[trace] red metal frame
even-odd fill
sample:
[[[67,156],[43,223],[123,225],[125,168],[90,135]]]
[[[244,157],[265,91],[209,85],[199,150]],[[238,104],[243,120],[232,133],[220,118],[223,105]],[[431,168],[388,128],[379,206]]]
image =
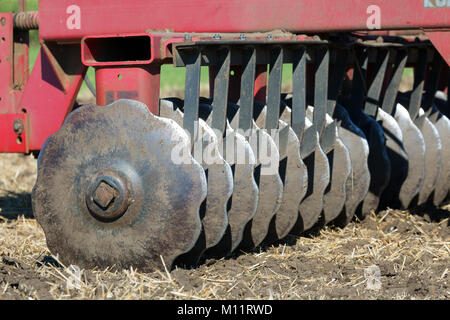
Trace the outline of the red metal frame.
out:
[[[153,114],[159,114],[159,101],[160,79],[160,65],[156,64],[141,66],[105,67],[96,68],[96,79],[97,105],[106,105],[118,99],[134,99],[145,103]]]
[[[78,60],[69,60],[71,65],[69,72],[68,67],[59,65],[52,52],[53,50],[62,49],[61,56],[70,55],[77,48],[67,48],[47,49],[43,44],[33,69],[28,84],[25,88],[21,102],[21,105],[24,111],[29,114],[30,120],[29,144],[30,150],[39,150],[48,136],[56,132],[62,124],[66,116],[71,110],[80,87],[87,68],[81,64],[81,60],[78,53]]]
[[[14,67],[13,58],[13,25],[12,21],[13,17],[11,13],[0,14],[0,21],[4,21],[0,25],[0,48],[1,52],[0,59],[0,112],[4,113],[8,112],[11,113],[15,112],[15,103],[13,97],[10,92],[13,86],[13,65]]]
[[[368,31],[366,23],[371,14],[369,7],[376,5],[380,10],[381,26],[382,30],[424,30],[444,59],[450,64],[450,6],[443,2],[446,6],[438,9],[436,0],[409,0],[406,7],[404,0],[246,0],[173,0],[169,1],[145,0],[111,0],[107,2],[87,0],[39,0],[39,26],[41,49],[30,77],[28,77],[28,31],[14,29],[12,13],[0,13],[0,152],[27,152],[39,150],[47,137],[57,131],[72,108],[88,65],[96,67],[97,104],[107,104],[110,98],[133,97],[147,104],[152,112],[158,114],[159,82],[160,64],[172,62],[171,44],[184,40],[184,33],[191,33],[192,40],[209,39],[215,34],[238,40],[240,33],[246,33],[246,39],[266,37],[268,30],[285,30],[294,33],[316,33],[336,31]],[[107,37],[119,37],[142,35],[150,37],[151,45],[150,60],[134,62],[130,61],[108,62],[94,61],[87,50],[86,39],[93,41]],[[265,99],[267,76],[265,66],[260,66],[255,81],[255,94],[261,100]],[[13,130],[15,120],[23,121],[23,129],[19,134]],[[272,31],[273,39],[280,40],[287,35],[276,31]],[[230,90],[230,95],[238,91],[239,84],[235,83],[235,90]],[[425,8],[424,4],[433,4],[436,8]],[[122,79],[116,76],[122,74]]]
[[[80,39],[86,35],[99,35],[117,32],[124,33],[142,33],[158,30],[169,30],[173,32],[200,32],[204,33],[251,32],[274,30],[285,30],[293,32],[323,32],[367,29],[368,8],[376,4],[381,10],[381,29],[403,29],[420,28],[429,29],[450,27],[450,7],[438,8],[424,8],[425,0],[262,0],[173,0],[169,1],[151,0],[108,0],[107,2],[87,0],[40,0],[39,4],[41,37],[45,39],[62,40]],[[65,24],[72,13],[68,13],[68,8],[74,4],[79,7],[80,17],[80,28],[68,29]]]

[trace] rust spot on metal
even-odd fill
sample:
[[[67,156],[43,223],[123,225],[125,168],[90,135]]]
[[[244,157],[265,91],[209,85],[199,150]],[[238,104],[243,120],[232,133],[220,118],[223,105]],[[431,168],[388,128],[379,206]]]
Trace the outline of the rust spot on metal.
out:
[[[98,205],[104,209],[108,208],[108,207],[114,200],[117,194],[117,190],[105,182],[103,181],[102,180],[95,190],[93,197],[93,199]]]

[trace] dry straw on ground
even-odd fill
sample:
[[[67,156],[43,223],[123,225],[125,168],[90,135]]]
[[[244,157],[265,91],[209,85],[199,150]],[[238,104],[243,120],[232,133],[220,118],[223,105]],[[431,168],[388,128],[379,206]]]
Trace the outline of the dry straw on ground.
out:
[[[36,162],[33,157],[16,155],[0,155],[0,299],[350,299],[446,299],[450,298],[449,276],[450,258],[449,206],[440,209],[420,208],[414,212],[390,210],[374,213],[362,222],[353,222],[343,229],[325,228],[318,233],[307,237],[291,238],[283,243],[251,253],[242,253],[227,259],[209,260],[195,269],[176,269],[171,272],[165,270],[144,274],[131,269],[121,271],[99,270],[83,270],[78,274],[74,270],[60,265],[47,249],[42,229],[32,217],[29,194],[36,178]],[[364,271],[372,265],[380,269],[380,289],[372,288]]]

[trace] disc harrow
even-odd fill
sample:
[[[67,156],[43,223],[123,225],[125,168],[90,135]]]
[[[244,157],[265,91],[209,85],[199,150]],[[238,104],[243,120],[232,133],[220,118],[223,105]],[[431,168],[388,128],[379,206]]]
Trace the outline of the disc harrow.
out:
[[[370,213],[389,207],[405,209],[428,202],[438,205],[448,197],[450,176],[450,128],[448,98],[442,90],[446,75],[442,58],[427,41],[373,40],[369,37],[351,35],[346,39],[319,39],[267,41],[263,40],[185,40],[172,45],[174,65],[186,68],[185,98],[162,98],[159,102],[159,115],[154,115],[141,103],[128,99],[120,99],[105,106],[82,106],[70,113],[59,131],[48,139],[40,153],[38,177],[32,196],[34,213],[45,231],[50,249],[65,263],[73,263],[84,267],[131,266],[146,270],[177,265],[195,266],[205,258],[229,256],[242,250],[251,250],[328,225],[343,227],[355,218],[362,219]],[[210,97],[200,97],[201,65],[210,67]],[[412,90],[399,92],[404,69],[412,67],[414,80]],[[292,68],[292,92],[284,92],[283,75],[285,68]],[[263,85],[256,80],[263,77]]]

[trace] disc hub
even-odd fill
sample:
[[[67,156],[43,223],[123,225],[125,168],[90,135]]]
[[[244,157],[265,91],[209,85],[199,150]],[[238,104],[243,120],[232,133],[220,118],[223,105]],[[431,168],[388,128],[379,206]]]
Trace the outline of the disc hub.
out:
[[[123,216],[131,203],[132,198],[129,186],[128,179],[122,174],[117,171],[110,169],[102,171],[93,177],[86,190],[85,199],[90,213],[97,219],[101,221],[108,222],[116,220]]]

